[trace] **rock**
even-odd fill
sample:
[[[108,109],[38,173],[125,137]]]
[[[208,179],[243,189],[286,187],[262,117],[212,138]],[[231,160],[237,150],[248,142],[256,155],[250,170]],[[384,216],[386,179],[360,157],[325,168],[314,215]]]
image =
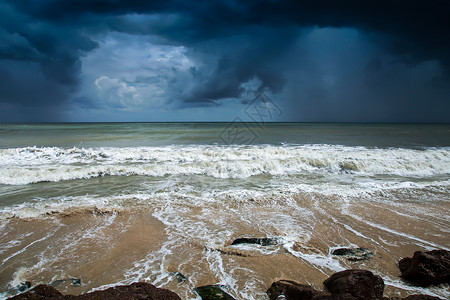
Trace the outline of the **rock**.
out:
[[[231,245],[248,244],[255,244],[263,246],[277,245],[279,243],[279,239],[277,238],[237,238],[239,239],[235,239],[231,244]]]
[[[23,292],[27,290],[31,287],[31,282],[27,281],[23,282],[15,288],[20,292]]]
[[[139,282],[128,285],[112,287],[102,291],[97,291],[77,296],[71,295],[62,295],[59,291],[52,287],[47,285],[40,285],[33,289],[25,293],[18,295],[10,299],[19,300],[34,300],[43,299],[58,300],[62,299],[73,300],[139,300],[182,300],[179,296],[173,292],[165,289],[158,288],[148,283]]]
[[[16,286],[12,287],[13,286],[8,286],[7,292],[13,294],[15,294],[19,292],[23,292],[29,289],[31,286],[32,285],[31,282],[27,281],[23,282],[22,282]]]
[[[61,284],[62,283],[70,282],[70,284],[76,286],[80,286],[81,284],[81,279],[77,278],[70,278],[68,279],[62,279],[53,281],[50,285],[50,286],[55,287]]]
[[[37,286],[31,290],[21,294],[15,296],[9,299],[18,300],[27,300],[48,299],[56,300],[60,299],[64,299],[64,297],[59,291],[52,287],[47,285],[42,284]]]
[[[80,286],[81,284],[81,279],[77,278],[73,278],[69,279],[73,282],[70,283],[75,286]]]
[[[341,256],[345,256],[346,259],[350,261],[357,261],[370,259],[373,257],[373,253],[367,249],[359,247],[360,248],[339,248],[332,251],[332,255]]]
[[[407,296],[406,298],[394,297],[387,298],[389,297],[386,297],[382,299],[384,300],[442,300],[441,298],[427,295],[419,294],[415,294],[413,295]]]
[[[315,296],[310,300],[357,300],[357,298],[353,297],[351,294],[347,293],[345,294],[339,294],[329,295],[319,296]]]
[[[181,300],[181,298],[175,293],[166,289],[158,288],[151,284],[142,282],[138,282],[130,285],[117,286],[101,291],[97,291],[81,295],[75,298],[66,298],[69,299],[92,300],[102,299],[107,300],[135,299],[168,300]]]
[[[219,252],[222,254],[229,255],[233,255],[242,257],[246,257],[250,256],[249,254],[240,252],[235,249],[230,249],[212,248],[206,247],[204,248],[208,251],[212,251]]]
[[[398,265],[401,272],[400,277],[417,285],[423,287],[445,283],[450,283],[450,251],[444,250],[434,250],[426,252],[419,251],[415,252],[412,258],[404,258],[399,261]]]
[[[349,293],[354,297],[360,299],[379,299],[383,297],[384,283],[383,279],[379,276],[375,275],[371,272],[366,270],[351,269],[343,271],[334,274],[324,281],[325,287],[333,294],[344,294]]]
[[[403,299],[405,300],[442,300],[441,298],[432,296],[419,294],[414,294],[416,295],[410,295]]]
[[[182,283],[186,281],[187,279],[182,273],[178,272],[170,272],[169,274],[174,277],[176,278],[174,279],[176,279],[178,283]]]
[[[203,286],[195,288],[194,291],[200,296],[202,300],[235,300],[234,298],[224,291],[221,289],[225,286],[217,285],[206,285],[208,286]]]
[[[311,287],[307,285],[300,284],[293,281],[283,280],[279,280],[281,281],[274,282],[270,287],[267,292],[269,299],[273,300],[278,299],[278,300],[283,299],[291,300],[289,299],[307,300],[311,299],[315,296],[325,295],[325,293],[318,291]]]

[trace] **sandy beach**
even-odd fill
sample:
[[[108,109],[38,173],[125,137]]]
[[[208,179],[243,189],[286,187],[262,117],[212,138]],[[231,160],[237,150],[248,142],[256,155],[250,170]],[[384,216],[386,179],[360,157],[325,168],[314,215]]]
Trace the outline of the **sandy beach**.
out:
[[[319,290],[323,289],[322,282],[334,272],[349,268],[367,269],[382,276],[386,283],[385,296],[404,296],[414,293],[425,293],[448,297],[450,291],[448,287],[417,288],[400,280],[396,263],[400,258],[411,255],[414,251],[446,247],[449,237],[442,233],[449,227],[448,221],[440,217],[442,212],[450,209],[446,202],[396,204],[389,205],[355,199],[342,204],[338,198],[316,199],[309,194],[294,201],[296,206],[308,210],[307,214],[294,210],[292,200],[266,201],[259,199],[227,205],[223,203],[211,203],[202,207],[177,203],[167,204],[160,207],[142,207],[124,210],[88,208],[49,213],[39,218],[13,218],[1,220],[1,244],[10,246],[0,254],[2,272],[0,284],[4,289],[25,281],[52,284],[63,293],[79,294],[120,283],[124,284],[141,280],[172,290],[185,299],[196,298],[192,290],[197,286],[220,283],[228,286],[230,294],[239,299],[264,299],[266,291],[272,282],[283,279],[309,284]],[[332,250],[341,247],[363,247],[374,254],[368,260],[353,261],[331,254]],[[266,246],[246,244],[231,246],[232,240],[242,237],[268,237],[280,238],[278,244]],[[81,285],[73,285],[71,280],[60,281],[71,278],[81,278]],[[276,220],[281,217],[291,219],[279,227]],[[205,236],[215,237],[208,240]]]

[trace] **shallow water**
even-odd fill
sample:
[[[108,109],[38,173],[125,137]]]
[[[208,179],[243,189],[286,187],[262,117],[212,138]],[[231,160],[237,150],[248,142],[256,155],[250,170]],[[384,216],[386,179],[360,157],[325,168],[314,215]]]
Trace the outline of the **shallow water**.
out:
[[[297,124],[252,124],[245,126],[258,135],[250,144],[227,144],[227,124],[171,124],[8,124],[0,126],[0,275],[0,289],[4,298],[15,293],[14,288],[22,282],[49,283],[64,279],[81,278],[82,285],[72,285],[69,279],[54,286],[65,293],[76,294],[140,280],[173,290],[184,299],[196,298],[192,288],[200,285],[220,283],[228,286],[228,292],[238,299],[266,299],[265,292],[272,282],[279,279],[289,279],[323,289],[322,281],[334,272],[348,268],[364,268],[382,276],[386,282],[385,296],[425,293],[450,298],[449,285],[423,289],[414,287],[398,278],[397,261],[417,250],[450,249],[450,164],[449,125]],[[364,247],[375,253],[370,260],[352,261],[330,254],[337,247]],[[275,237],[279,242],[275,245],[230,245],[238,237]]]

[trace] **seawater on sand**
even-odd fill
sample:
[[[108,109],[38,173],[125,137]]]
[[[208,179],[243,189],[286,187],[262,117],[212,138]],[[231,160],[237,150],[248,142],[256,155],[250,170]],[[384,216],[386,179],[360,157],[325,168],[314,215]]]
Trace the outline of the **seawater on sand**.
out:
[[[382,275],[387,285],[384,295],[392,296],[422,293],[450,298],[449,286],[442,286],[420,289],[400,280],[396,261],[418,250],[448,249],[450,237],[449,201],[450,189],[450,149],[445,146],[386,147],[316,144],[264,144],[240,146],[215,145],[103,146],[71,146],[15,147],[0,149],[0,289],[3,299],[15,293],[14,288],[22,282],[54,284],[61,292],[77,294],[118,284],[145,281],[176,291],[183,299],[195,298],[194,288],[201,285],[226,284],[229,293],[238,299],[266,299],[265,292],[272,282],[282,278],[324,289],[322,283],[331,273],[348,268],[363,268]],[[353,261],[332,254],[333,250],[342,247],[362,247],[373,253],[369,259]],[[249,244],[231,245],[233,240],[244,237],[268,237],[277,242],[266,246]],[[89,136],[91,142],[97,140],[98,127]],[[81,285],[74,285],[70,278],[81,278]],[[290,126],[291,135],[297,134],[296,127]],[[65,141],[64,129],[58,142]],[[328,131],[327,136],[334,137],[336,131]]]
[[[88,208],[49,212],[40,217],[3,219],[1,231],[2,252],[0,256],[2,273],[0,280],[3,288],[16,285],[23,281],[50,283],[62,279],[80,277],[82,284],[77,286],[66,283],[56,287],[65,293],[77,294],[117,284],[143,280],[175,291],[184,299],[194,298],[193,287],[217,283],[228,286],[230,294],[239,299],[264,299],[264,293],[274,280],[288,279],[309,284],[318,289],[323,289],[322,282],[334,272],[348,268],[365,268],[382,275],[387,285],[385,295],[393,296],[419,292],[449,298],[449,287],[416,288],[398,279],[397,260],[418,250],[440,248],[447,249],[449,220],[441,214],[449,209],[448,202],[440,200],[427,202],[415,201],[400,203],[386,199],[382,194],[372,198],[329,196],[310,193],[288,195],[267,195],[244,200],[231,197],[225,201],[212,201],[199,203],[188,197],[174,197],[163,202],[147,199],[150,205],[125,209],[113,208],[106,209]],[[367,248],[374,253],[373,259],[353,262],[331,254],[332,248],[350,246]],[[279,244],[266,246],[254,245],[229,246],[236,237],[279,237]],[[179,272],[187,279],[180,280]]]

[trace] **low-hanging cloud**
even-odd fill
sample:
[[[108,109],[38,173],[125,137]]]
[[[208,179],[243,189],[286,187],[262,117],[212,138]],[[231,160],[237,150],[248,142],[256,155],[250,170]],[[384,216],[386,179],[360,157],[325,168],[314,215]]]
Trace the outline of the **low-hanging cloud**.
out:
[[[3,1],[0,5],[0,36],[3,42],[0,48],[0,73],[4,79],[0,84],[0,101],[5,109],[20,111],[24,120],[31,107],[46,112],[45,117],[56,116],[68,105],[76,107],[78,99],[83,99],[82,105],[105,109],[162,108],[182,108],[220,105],[229,99],[240,98],[242,84],[257,77],[285,107],[285,120],[294,121],[434,121],[450,121],[441,112],[448,108],[450,93],[448,72],[450,68],[450,2],[443,0],[425,2],[413,1],[363,1],[349,0],[337,2],[329,0],[309,1],[176,1],[50,0],[30,1]],[[13,115],[5,113],[1,117],[14,119]]]

